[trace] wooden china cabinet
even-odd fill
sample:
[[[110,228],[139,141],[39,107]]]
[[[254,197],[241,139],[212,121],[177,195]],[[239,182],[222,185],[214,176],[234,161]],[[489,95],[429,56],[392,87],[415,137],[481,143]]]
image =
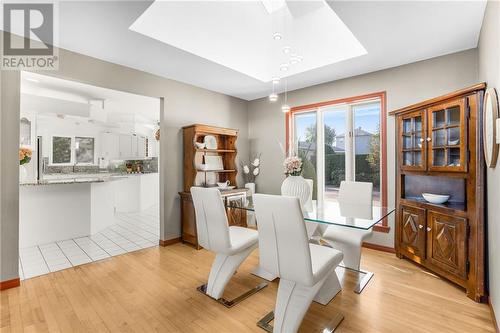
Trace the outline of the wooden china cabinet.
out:
[[[239,130],[199,124],[192,125],[183,127],[183,153],[184,157],[183,168],[183,175],[184,183],[182,192],[179,192],[181,204],[181,225],[182,229],[181,236],[183,242],[193,245],[198,249],[196,223],[194,207],[190,192],[190,188],[194,186],[211,187],[217,187],[217,182],[228,182],[237,188],[230,190],[225,190],[221,192],[222,198],[233,205],[239,205],[244,204],[247,196],[247,189],[238,188],[236,179],[237,173],[236,159],[237,155],[236,142]],[[227,208],[226,210],[229,225],[247,226],[246,219],[246,213],[244,210]],[[222,162],[222,168],[210,169],[203,168],[208,158],[219,158]],[[216,149],[201,148],[196,145],[203,143],[207,135],[216,139]]]
[[[481,105],[486,84],[482,83],[477,85],[393,111],[389,114],[396,116],[397,169],[396,174],[396,212],[395,249],[398,257],[407,258],[422,265],[428,269],[466,289],[467,296],[476,301],[484,301],[485,292],[485,250],[484,199],[485,166],[482,153],[483,149]],[[433,204],[423,200],[422,193],[450,195],[449,201],[443,204]]]

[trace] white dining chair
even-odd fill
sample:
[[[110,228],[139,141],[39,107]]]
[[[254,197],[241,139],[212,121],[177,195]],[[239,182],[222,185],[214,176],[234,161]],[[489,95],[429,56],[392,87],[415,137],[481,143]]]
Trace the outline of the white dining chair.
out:
[[[198,287],[199,291],[217,300],[227,307],[231,307],[267,286],[266,282],[261,284],[232,300],[227,300],[221,297],[225,288],[230,279],[244,260],[249,256],[252,251],[258,247],[258,235],[257,231],[246,228],[234,226],[228,226],[228,221],[223,201],[219,190],[215,188],[211,188],[191,187],[191,193],[195,210],[196,223],[198,243],[204,248],[215,253],[216,256],[211,268],[207,284]]]
[[[254,194],[254,200],[255,212],[259,227],[259,249],[261,257],[261,265],[267,270],[280,278],[276,302],[275,311],[268,314],[258,322],[258,326],[269,332],[290,333],[297,331],[312,301],[325,305],[342,289],[335,271],[343,256],[341,252],[331,248],[309,243],[299,199],[294,197],[259,194]],[[343,318],[342,314],[337,314],[332,322],[339,324]],[[268,323],[274,319],[274,328]]]
[[[360,271],[361,250],[363,241],[372,234],[372,229],[368,230],[364,230],[332,225],[327,227],[321,238],[326,241],[330,246],[343,252],[344,256],[343,263],[345,267],[353,270]],[[368,218],[367,213],[371,215],[373,204],[372,205],[373,184],[365,182],[341,181],[338,199],[339,204],[342,214],[342,206],[345,206],[344,211],[357,211],[350,214],[361,214],[358,216],[350,216],[348,217]],[[355,292],[361,292],[363,285],[358,285]]]

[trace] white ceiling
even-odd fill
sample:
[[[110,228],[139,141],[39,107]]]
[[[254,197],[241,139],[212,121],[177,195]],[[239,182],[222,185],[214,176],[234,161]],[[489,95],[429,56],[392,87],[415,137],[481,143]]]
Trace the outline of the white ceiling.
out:
[[[184,38],[200,33],[206,40],[204,44],[212,44],[214,54],[194,55],[203,51],[192,48],[197,45],[179,39],[170,42],[178,47],[172,46],[129,29],[134,23],[152,5],[150,1],[120,1],[92,2],[69,1],[60,3],[59,45],[70,50],[204,88],[249,100],[269,95],[272,84],[265,82],[270,74],[265,71],[251,70],[251,64],[244,68],[233,65],[243,61],[239,56],[235,59],[226,56],[225,62],[213,55],[223,53],[227,56],[236,56],[238,52],[230,52],[230,46],[224,44],[224,38],[203,33],[210,20],[196,21],[190,15],[200,15],[192,6],[221,6],[220,2],[176,2],[171,5],[177,9],[168,14],[165,20],[178,16],[174,22],[167,22],[168,31],[155,31],[149,26],[149,32],[157,38],[169,33],[170,37],[177,38],[171,31],[178,32],[180,37]],[[328,1],[328,4],[366,50],[367,54],[313,69],[298,70],[288,78],[288,86],[290,90],[379,70],[477,47],[486,1]],[[237,20],[231,24],[235,29],[248,31],[258,23],[250,18],[246,20]],[[293,16],[310,16],[307,6],[300,6],[301,2],[292,2]],[[308,34],[312,31],[334,34],[321,22],[310,23]],[[245,2],[232,2],[231,6],[254,8]],[[158,19],[159,14],[153,12],[151,17]],[[242,43],[255,43],[242,38]],[[277,90],[281,91],[285,88],[281,83]],[[252,5],[263,5],[260,1]],[[184,19],[189,25],[181,24]],[[320,56],[328,58],[328,53]],[[258,56],[249,54],[250,58]]]

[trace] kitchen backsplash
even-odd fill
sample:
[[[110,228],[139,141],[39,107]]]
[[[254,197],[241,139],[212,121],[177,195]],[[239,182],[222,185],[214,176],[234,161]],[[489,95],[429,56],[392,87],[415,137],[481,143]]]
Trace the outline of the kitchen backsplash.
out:
[[[120,173],[135,172],[154,173],[158,172],[158,158],[155,157],[147,160],[116,160],[110,161],[106,168],[99,168],[99,166],[89,165],[61,166],[48,165],[48,158],[44,158],[46,167],[44,174],[68,174],[72,173],[93,174],[101,172]]]

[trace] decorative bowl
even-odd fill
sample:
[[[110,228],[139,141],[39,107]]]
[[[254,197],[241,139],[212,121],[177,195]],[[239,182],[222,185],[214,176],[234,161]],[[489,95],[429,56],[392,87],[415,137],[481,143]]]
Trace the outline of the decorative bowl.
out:
[[[427,201],[431,203],[438,204],[442,204],[448,201],[450,197],[450,195],[440,195],[428,193],[422,193],[423,198]]]
[[[457,140],[449,140],[449,145],[458,145],[460,141],[460,139],[455,139]]]

